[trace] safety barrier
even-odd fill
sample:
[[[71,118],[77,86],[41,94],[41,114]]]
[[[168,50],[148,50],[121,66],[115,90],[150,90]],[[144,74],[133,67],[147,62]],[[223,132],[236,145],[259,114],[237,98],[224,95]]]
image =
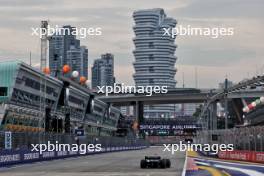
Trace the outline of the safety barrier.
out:
[[[221,159],[233,160],[242,161],[251,162],[260,163],[264,163],[264,152],[245,151],[242,151],[236,150],[234,151],[221,151],[218,153],[218,157]]]
[[[131,146],[140,145],[144,146],[149,144],[144,140],[142,139],[138,139],[135,137],[124,137],[102,136],[92,136],[88,135],[84,136],[79,136],[77,141],[76,135],[72,134],[52,133],[45,133],[41,132],[37,133],[21,132],[12,132],[12,141],[11,139],[12,148],[17,150],[22,149],[30,149],[32,148],[31,144],[46,144],[49,142],[48,141],[53,144],[57,142],[60,144],[77,144],[75,143],[82,144],[101,144],[104,149],[104,147],[115,146]],[[4,131],[0,131],[0,151],[4,149],[5,141],[5,133]]]
[[[22,164],[40,161],[52,160],[56,159],[60,159],[64,158],[81,156],[111,152],[125,151],[132,150],[138,150],[143,149],[149,147],[147,146],[122,146],[118,147],[108,147],[104,148],[100,151],[89,152],[85,154],[80,154],[79,152],[67,151],[50,151],[44,152],[41,154],[38,152],[33,152],[29,150],[4,150],[0,151],[0,167],[8,166],[9,165]]]
[[[41,161],[55,159],[71,157],[102,153],[109,152],[121,151],[132,150],[136,150],[146,148],[149,146],[149,143],[142,139],[138,139],[134,137],[124,137],[102,136],[77,136],[73,134],[46,133],[41,132],[37,133],[12,132],[12,138],[10,138],[9,144],[11,147],[11,149],[5,149],[5,131],[0,131],[0,167],[8,165],[25,163],[37,161]],[[59,151],[46,152],[46,151],[41,154],[37,151],[32,152],[32,145],[41,144],[49,144],[69,144],[70,146],[74,144],[79,146],[83,144],[87,145],[90,144],[97,145],[95,144],[100,144],[101,151],[97,151],[89,152],[85,154],[80,154],[79,152]]]

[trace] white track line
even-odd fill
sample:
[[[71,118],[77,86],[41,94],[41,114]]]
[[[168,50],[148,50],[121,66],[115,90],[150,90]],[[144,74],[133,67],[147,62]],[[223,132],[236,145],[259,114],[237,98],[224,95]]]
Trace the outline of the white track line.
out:
[[[244,169],[240,168],[232,167],[224,165],[215,164],[214,166],[217,168],[230,169],[230,170],[239,171],[249,175],[250,176],[263,176],[263,173],[256,171],[248,169]]]
[[[194,163],[206,166],[212,166],[208,163],[195,161],[197,162]]]
[[[184,165],[183,169],[182,174],[181,176],[185,176],[186,174],[187,160],[188,158],[187,154],[187,150],[186,153]]]
[[[264,168],[264,166],[263,165],[259,165],[248,163],[238,163],[230,161],[231,162],[227,161],[222,161],[211,159],[212,160],[208,159],[209,160],[200,158],[198,160],[198,158],[194,160],[208,162],[213,162],[225,164],[240,165],[247,166],[251,167],[249,166],[260,167]]]

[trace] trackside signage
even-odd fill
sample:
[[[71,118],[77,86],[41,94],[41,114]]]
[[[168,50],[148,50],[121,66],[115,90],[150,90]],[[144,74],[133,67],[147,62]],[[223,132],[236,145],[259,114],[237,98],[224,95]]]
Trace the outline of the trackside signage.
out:
[[[10,131],[6,131],[8,132],[5,132],[5,149],[12,149],[12,133]]]
[[[200,128],[200,126],[196,124],[192,124],[194,125],[140,125],[140,129],[143,130],[176,130],[191,129],[196,129]]]
[[[240,151],[236,150],[234,151],[219,151],[218,156],[219,158],[224,159],[233,160],[244,161],[260,163],[264,163],[264,152],[260,152],[246,151]]]
[[[78,156],[82,155],[78,152],[72,151],[62,151],[58,152],[54,151],[50,152],[48,151],[41,154],[38,152],[34,152],[27,150],[3,150],[1,151],[0,152],[0,167],[3,167],[9,165],[16,164],[20,164],[38,161],[41,161],[55,159],[70,157],[74,156]],[[99,152],[90,152],[86,154],[89,154],[107,152],[121,151],[128,150],[138,150],[149,147],[147,146],[140,146],[134,145],[136,146],[132,146],[126,147],[125,146],[119,147],[108,147],[103,150]]]

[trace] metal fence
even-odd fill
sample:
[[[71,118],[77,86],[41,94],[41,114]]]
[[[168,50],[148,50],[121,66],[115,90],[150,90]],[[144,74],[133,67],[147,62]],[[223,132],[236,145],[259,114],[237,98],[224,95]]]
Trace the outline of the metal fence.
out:
[[[39,132],[41,133],[33,133],[17,132],[13,132],[12,135],[12,149],[18,150],[21,149],[31,149],[31,144],[47,144],[49,140],[50,144],[56,144],[56,142],[59,144],[101,144],[102,147],[109,147],[130,146],[146,146],[150,145],[146,141],[142,139],[120,137],[100,136],[89,136],[77,137],[74,135],[67,134],[49,133]],[[5,133],[4,131],[0,131],[0,152],[5,146]]]
[[[197,132],[197,135],[194,142],[204,144],[206,143],[213,144],[211,143],[218,144],[233,144],[235,150],[239,150],[260,151],[264,151],[264,126],[254,126],[252,127],[245,127],[230,129],[226,130],[202,131]]]

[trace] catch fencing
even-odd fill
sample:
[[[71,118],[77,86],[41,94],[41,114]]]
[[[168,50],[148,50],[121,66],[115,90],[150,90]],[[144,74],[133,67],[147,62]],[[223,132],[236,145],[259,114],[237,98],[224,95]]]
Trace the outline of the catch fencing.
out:
[[[128,137],[123,137],[101,136],[78,136],[68,134],[50,133],[43,132],[35,133],[16,132],[12,132],[12,142],[11,140],[13,150],[27,149],[31,149],[32,145],[30,144],[47,144],[49,140],[51,144],[59,143],[60,144],[99,144],[104,148],[109,147],[130,146],[147,146],[149,145],[145,140],[141,139],[134,138]],[[4,131],[0,131],[0,151],[4,149],[5,147],[5,133]]]
[[[197,137],[196,135],[195,141],[196,143],[205,144],[233,144],[235,150],[245,150],[250,151],[263,152],[264,150],[264,126],[253,126],[251,127],[246,127],[236,128],[225,130],[213,130],[215,131],[210,130],[206,130],[197,132]]]
[[[12,138],[8,137],[9,141],[8,143],[11,149],[5,149],[5,144],[8,140],[5,137],[5,132],[0,130],[0,167],[3,167],[16,164],[21,164],[49,160],[86,155],[101,153],[131,150],[136,150],[143,149],[149,147],[149,143],[142,139],[133,138],[115,137],[100,136],[102,137],[94,136],[86,136],[78,137],[74,135],[60,134],[39,132],[41,133],[30,133],[14,132],[11,134]],[[101,150],[88,151],[82,154],[80,151],[67,150],[63,151],[55,151],[57,150],[49,151],[45,151],[41,153],[38,151],[33,151],[32,144],[48,144],[48,142],[51,144],[76,144],[80,146],[83,144],[89,145],[92,144],[101,144]]]

